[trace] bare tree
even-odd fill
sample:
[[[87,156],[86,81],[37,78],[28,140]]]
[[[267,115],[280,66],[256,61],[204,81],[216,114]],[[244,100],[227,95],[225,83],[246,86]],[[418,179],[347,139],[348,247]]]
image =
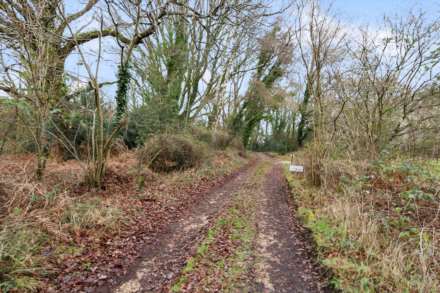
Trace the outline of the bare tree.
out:
[[[381,35],[377,32],[362,30],[360,40],[357,44],[353,42],[350,47],[350,58],[352,63],[344,79],[342,95],[349,100],[349,111],[344,116],[345,132],[349,139],[360,142],[359,148],[367,147],[368,153],[374,156],[399,137],[406,135],[419,124],[435,117],[428,110],[439,106],[438,101],[432,100],[429,89],[436,89],[432,86],[438,75],[438,64],[435,58],[431,53],[438,39],[439,33],[439,24],[435,21],[428,22],[422,14],[410,14],[409,16],[398,20],[385,19]]]
[[[327,152],[330,141],[327,136],[328,133],[325,128],[331,116],[331,111],[326,105],[329,99],[326,92],[326,87],[328,87],[330,78],[327,78],[331,66],[338,62],[342,55],[341,50],[345,36],[340,24],[331,14],[330,8],[324,9],[320,6],[318,1],[301,1],[297,3],[296,10],[296,15],[295,34],[298,45],[298,52],[297,57],[301,63],[304,76],[305,90],[304,101],[310,100],[312,104],[313,141],[311,163],[311,171],[312,179],[317,185],[319,182],[319,173],[321,162],[324,158]],[[304,109],[301,116],[305,115]]]
[[[90,139],[88,141],[88,156],[86,159],[86,179],[89,184],[94,187],[100,188],[102,184],[102,180],[105,174],[106,164],[109,153],[115,137],[122,124],[120,123],[115,127],[106,130],[104,123],[106,118],[103,108],[103,101],[101,91],[101,87],[98,82],[98,77],[102,54],[102,34],[98,38],[98,47],[95,65],[95,72],[90,64],[92,61],[87,58],[80,46],[76,46],[81,60],[87,72],[89,79],[89,84],[93,91],[93,111],[92,109],[93,121],[91,127]],[[66,25],[74,41],[78,41],[70,25]],[[102,33],[104,25],[103,17],[101,14],[100,21],[100,30]]]
[[[75,37],[76,41],[72,38],[66,38],[64,34],[68,26],[88,12],[95,6],[98,0],[91,0],[77,12],[63,18],[58,11],[64,11],[63,2],[58,0],[32,1],[6,1],[0,1],[0,38],[6,47],[2,54],[6,54],[9,62],[3,73],[6,78],[0,83],[0,89],[7,93],[12,97],[19,100],[25,101],[30,109],[31,119],[29,126],[37,148],[38,158],[36,173],[38,179],[42,177],[49,151],[49,139],[47,129],[51,114],[66,94],[66,90],[64,82],[64,64],[67,57],[75,47],[97,37],[97,32],[78,33]],[[15,59],[15,63],[10,61]]]
[[[115,37],[120,47],[121,57],[118,78],[118,89],[116,95],[117,109],[116,122],[118,122],[126,108],[126,95],[129,78],[128,68],[131,57],[135,48],[156,31],[163,19],[170,15],[179,15],[191,18],[201,18],[218,17],[220,12],[230,9],[238,9],[238,6],[227,5],[225,1],[218,1],[209,6],[209,10],[206,15],[198,11],[196,6],[205,7],[206,1],[196,1],[194,8],[185,2],[171,1],[107,1],[107,10],[111,25],[103,25],[101,29],[86,30],[92,23],[94,28],[99,21],[89,17],[90,21],[75,30],[80,19],[93,12],[98,4],[98,0],[90,0],[77,12],[67,15],[64,1],[60,0],[28,1],[19,1],[1,0],[0,5],[0,38],[7,49],[2,51],[2,55],[8,55],[6,59],[15,61],[9,62],[3,69],[5,78],[0,83],[0,90],[17,100],[26,101],[32,112],[32,117],[29,129],[34,138],[38,155],[37,177],[41,179],[49,151],[48,123],[53,112],[57,110],[62,102],[70,97],[65,82],[65,72],[64,68],[67,57],[80,46],[96,38]],[[115,15],[115,9],[121,9],[122,15]]]
[[[203,120],[211,126],[217,125],[228,103],[228,97],[232,79],[242,79],[255,70],[256,55],[254,50],[257,44],[258,26],[267,18],[266,7],[261,1],[242,0],[225,4],[220,1],[195,1],[191,7],[185,6],[175,10],[173,15],[164,20],[154,37],[145,40],[134,56],[136,61],[133,67],[135,68],[138,88],[138,94],[142,100],[156,99],[153,104],[159,107],[167,97],[175,116],[189,125],[196,120]],[[234,93],[238,100],[238,92]]]

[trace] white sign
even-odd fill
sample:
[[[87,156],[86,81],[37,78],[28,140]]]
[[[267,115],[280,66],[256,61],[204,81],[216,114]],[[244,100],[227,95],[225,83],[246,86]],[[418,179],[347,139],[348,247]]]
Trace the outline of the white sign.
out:
[[[303,173],[304,171],[304,167],[300,165],[296,165],[290,164],[289,169],[290,172]]]

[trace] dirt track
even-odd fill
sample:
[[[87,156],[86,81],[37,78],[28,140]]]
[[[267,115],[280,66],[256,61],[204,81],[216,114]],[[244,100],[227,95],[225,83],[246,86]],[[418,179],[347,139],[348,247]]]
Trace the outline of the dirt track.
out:
[[[310,255],[310,246],[303,236],[303,231],[294,216],[281,166],[272,162],[267,158],[263,158],[258,163],[225,184],[209,192],[202,202],[195,206],[157,238],[155,242],[145,247],[142,260],[133,266],[129,273],[120,280],[116,280],[114,285],[101,288],[98,292],[115,292],[119,293],[146,292],[322,292],[324,287],[321,276]],[[207,230],[212,238],[206,245],[206,252],[200,253],[198,247],[203,243],[207,243]]]
[[[292,210],[289,203],[289,193],[288,188],[284,179],[281,166],[274,166],[266,176],[263,188],[264,190],[264,196],[259,199],[258,219],[257,226],[258,228],[256,254],[259,261],[257,261],[257,285],[256,292],[320,292],[321,287],[320,282],[320,276],[318,272],[315,268],[312,260],[309,255],[309,244],[303,238],[302,231],[298,229],[298,224],[296,220],[292,215]]]

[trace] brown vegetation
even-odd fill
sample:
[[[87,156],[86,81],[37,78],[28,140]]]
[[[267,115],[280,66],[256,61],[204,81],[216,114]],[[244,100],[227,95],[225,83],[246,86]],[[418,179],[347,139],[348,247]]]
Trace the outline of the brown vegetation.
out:
[[[170,135],[164,134],[149,139],[138,153],[138,157],[139,163],[147,166],[157,172],[167,172],[183,170],[197,166],[203,159],[205,150],[204,150],[202,145],[193,140],[189,137],[178,135]]]
[[[84,278],[69,281],[61,276],[71,272],[88,271],[92,267],[101,266],[98,271],[104,271],[114,267],[114,254],[122,244],[126,245],[134,235],[160,229],[161,225],[180,210],[184,209],[189,203],[197,199],[190,196],[194,190],[206,189],[245,162],[234,151],[212,153],[211,159],[205,161],[197,170],[191,169],[182,173],[159,176],[153,175],[143,189],[139,190],[136,183],[137,173],[137,159],[135,154],[126,152],[111,158],[103,183],[104,189],[92,189],[81,183],[84,173],[78,162],[70,161],[58,163],[49,159],[46,173],[42,181],[35,181],[33,174],[34,156],[3,156],[0,167],[3,171],[0,184],[3,189],[0,238],[2,245],[0,252],[1,265],[0,278],[2,288],[16,288],[20,290],[32,290],[48,284],[48,280],[58,276],[55,286],[73,286],[77,290],[87,283]],[[216,166],[215,170],[211,170],[211,163]],[[135,240],[130,246],[137,245]],[[127,258],[126,266],[131,258]]]
[[[437,161],[431,161],[400,158],[375,161],[330,160],[324,163],[325,168],[320,175],[322,182],[321,188],[312,187],[307,181],[289,176],[294,195],[299,205],[299,213],[306,224],[311,230],[319,249],[320,260],[333,271],[334,275],[332,282],[334,286],[345,291],[360,291],[377,290],[389,292],[402,291],[434,292],[439,290],[440,256],[437,252],[440,248],[439,235],[440,188],[438,184],[439,170]],[[298,161],[307,153],[295,156]]]
[[[73,4],[66,0],[0,0],[0,290],[7,292],[45,290],[66,291],[87,289],[105,281],[109,274],[125,269],[151,235],[177,219],[179,213],[198,199],[194,192],[206,189],[252,158],[252,151],[270,152],[272,160],[278,160],[278,155],[298,151],[295,160],[305,166],[305,176],[292,181],[301,206],[298,211],[313,233],[320,248],[322,262],[335,271],[334,286],[350,291],[439,291],[438,231],[439,227],[439,171],[440,92],[440,18],[414,10],[391,18],[387,16],[379,23],[356,28],[354,23],[343,22],[323,0],[289,0],[286,6],[263,0],[159,0],[88,0]]]

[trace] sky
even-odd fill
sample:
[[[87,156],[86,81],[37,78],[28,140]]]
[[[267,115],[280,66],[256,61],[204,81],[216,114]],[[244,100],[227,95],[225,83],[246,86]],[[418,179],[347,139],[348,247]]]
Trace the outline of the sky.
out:
[[[440,0],[320,0],[324,6],[332,5],[332,10],[337,18],[348,27],[368,26],[371,28],[380,28],[380,24],[385,14],[391,17],[405,15],[410,11],[422,11],[426,12],[429,18],[434,18],[440,16]],[[113,60],[109,62],[103,62],[102,69],[104,78],[103,79],[107,81],[115,78],[117,65]],[[273,0],[272,4],[274,8],[283,7],[287,4],[292,2],[292,0]],[[75,10],[82,6],[83,0],[78,0],[78,2],[68,2],[68,10]],[[72,68],[78,60],[77,58],[69,58],[67,68]],[[88,45],[95,48],[97,41]]]
[[[367,26],[373,29],[380,29],[380,24],[383,19],[384,15],[392,16],[403,16],[412,10],[426,12],[427,18],[437,18],[440,14],[440,0],[320,0],[324,6],[332,5],[332,10],[334,14],[342,23],[346,27],[354,29],[359,26]],[[117,56],[113,55],[107,55],[101,64],[99,78],[100,81],[114,81],[116,77],[117,65]],[[79,58],[78,54],[73,54],[67,59],[66,66],[66,70],[74,76],[81,77],[82,80],[87,80],[87,75],[83,67],[78,64]],[[68,0],[66,7],[67,13],[69,14],[79,10],[88,1],[84,0]],[[272,0],[272,4],[273,8],[283,7],[287,4],[292,2],[292,0]],[[83,16],[77,26],[80,27],[87,23],[90,29],[90,21],[93,12]],[[98,42],[95,40],[87,44],[84,49],[86,52],[97,48]],[[112,86],[104,90],[106,96],[110,98],[114,93],[116,87]]]
[[[382,20],[384,15],[393,16],[405,15],[407,13],[411,10],[422,11],[426,12],[428,17],[432,18],[440,15],[440,0],[323,0],[322,2],[327,5],[332,3],[335,13],[342,21],[356,25],[363,25],[367,24],[372,25],[377,24]]]

